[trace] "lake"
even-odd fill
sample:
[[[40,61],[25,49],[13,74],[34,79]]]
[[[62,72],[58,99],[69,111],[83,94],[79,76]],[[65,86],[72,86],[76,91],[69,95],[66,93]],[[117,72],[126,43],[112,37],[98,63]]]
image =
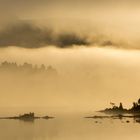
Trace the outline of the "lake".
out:
[[[127,119],[127,118],[121,120],[119,119],[87,119],[82,116],[83,115],[79,116],[73,115],[75,116],[66,116],[60,117],[60,116],[53,119],[47,120],[43,119],[39,119],[31,122],[27,122],[18,120],[0,120],[0,140],[95,140],[125,140],[136,140],[140,138],[140,131],[139,133],[140,128],[140,124],[135,122],[132,118]]]

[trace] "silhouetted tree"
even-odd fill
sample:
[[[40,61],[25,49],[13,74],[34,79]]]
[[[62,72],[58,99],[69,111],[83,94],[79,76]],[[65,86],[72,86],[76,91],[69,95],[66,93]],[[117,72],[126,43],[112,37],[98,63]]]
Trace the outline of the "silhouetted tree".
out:
[[[123,110],[123,107],[122,103],[120,103],[119,108],[121,110]]]
[[[138,100],[138,105],[140,105],[140,97]]]
[[[57,74],[56,68],[55,70],[52,66],[48,66],[47,69],[43,63],[41,66],[41,67],[36,66],[38,65],[33,66],[33,65],[26,62],[24,64],[18,65],[16,64],[18,63],[13,62],[15,63],[11,63],[9,62],[5,61],[1,63],[0,67],[0,71],[16,72],[21,72],[25,74],[29,74],[34,73],[34,74],[36,73],[40,74],[43,73],[43,74],[47,73],[48,77],[49,75],[52,76],[56,76]]]
[[[133,107],[131,108],[136,108],[137,105],[134,101],[133,103]]]

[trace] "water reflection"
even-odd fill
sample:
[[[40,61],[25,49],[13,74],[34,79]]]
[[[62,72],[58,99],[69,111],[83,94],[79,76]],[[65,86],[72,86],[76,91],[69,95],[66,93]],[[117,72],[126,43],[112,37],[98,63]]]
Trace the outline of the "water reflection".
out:
[[[126,139],[131,140],[133,133],[133,139],[138,139],[140,136],[139,129],[140,131],[140,125],[138,124],[138,120],[139,119],[135,120],[132,118],[118,118],[120,119],[112,118],[107,118],[103,119],[99,118],[95,119],[86,119],[81,116],[68,116],[61,118],[63,117],[57,117],[54,119],[49,120],[41,119],[37,119],[32,122],[23,121],[19,120],[0,120],[0,140],[94,140],[92,139],[101,140],[105,140],[103,139],[112,140],[117,140]]]
[[[19,119],[19,121],[22,121],[26,123],[34,123],[35,121],[35,119]]]
[[[111,120],[111,123],[116,120],[120,120],[121,123],[130,123],[131,122],[136,123],[140,123],[140,115],[139,114],[137,115],[123,115],[119,114],[121,115],[104,115],[106,116],[102,115],[98,115],[86,117],[84,118],[89,119],[94,119],[94,123],[102,123],[102,122],[107,120],[107,119]]]

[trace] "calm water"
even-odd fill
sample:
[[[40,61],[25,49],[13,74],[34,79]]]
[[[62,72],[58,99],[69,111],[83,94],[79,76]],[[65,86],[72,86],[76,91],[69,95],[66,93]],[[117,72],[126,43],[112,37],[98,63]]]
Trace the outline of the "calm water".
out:
[[[0,140],[95,140],[132,140],[136,140],[140,138],[140,125],[139,123],[135,123],[133,119],[125,119],[121,120],[117,119],[98,119],[97,121],[99,122],[95,122],[96,120],[94,119],[87,119],[80,117],[74,116],[72,117],[58,117],[54,119],[48,120],[36,120],[33,122],[27,122],[16,120],[0,120]],[[125,121],[129,120],[130,122],[128,123]]]

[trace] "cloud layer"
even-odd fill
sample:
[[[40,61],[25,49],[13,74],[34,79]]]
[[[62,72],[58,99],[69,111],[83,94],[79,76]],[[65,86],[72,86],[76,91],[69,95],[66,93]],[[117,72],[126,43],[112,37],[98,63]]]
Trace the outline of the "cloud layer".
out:
[[[72,32],[68,32],[58,33],[59,34],[54,33],[52,29],[48,28],[41,28],[37,26],[33,25],[29,23],[19,23],[17,24],[11,25],[7,27],[0,31],[0,47],[15,46],[30,48],[36,48],[45,46],[49,45],[53,45],[61,48],[69,47],[75,45],[87,45],[89,44],[86,38],[85,37],[81,37],[77,34]]]
[[[140,49],[139,45],[140,41],[139,39],[140,31],[140,22],[139,13],[140,15],[139,0],[120,0],[116,1],[112,0],[64,0],[14,0],[0,0],[0,47],[15,46],[29,48],[37,48],[50,45],[62,48],[73,47],[71,46],[77,45],[105,47],[108,46],[119,48],[128,48],[132,49],[136,48]],[[27,23],[29,22],[18,22],[20,21],[32,21],[36,24]],[[56,34],[55,29],[59,31]],[[5,25],[10,24],[7,26]]]
[[[93,46],[104,47],[108,46],[117,47],[122,45],[122,42],[121,42],[106,34],[103,34],[103,31],[99,33],[96,32],[98,31],[90,31],[95,33],[91,34],[88,32],[84,32],[80,31],[80,27],[75,28],[70,30],[62,30],[58,28],[60,30],[56,31],[52,25],[52,27],[48,26],[38,26],[40,25],[33,23],[35,22],[20,20],[11,23],[4,26],[3,25],[1,30],[0,28],[0,48],[12,46],[27,48],[38,48],[50,46],[54,46],[60,48],[69,48],[75,46],[84,46],[88,47]],[[77,32],[76,29],[79,28],[79,29]]]

